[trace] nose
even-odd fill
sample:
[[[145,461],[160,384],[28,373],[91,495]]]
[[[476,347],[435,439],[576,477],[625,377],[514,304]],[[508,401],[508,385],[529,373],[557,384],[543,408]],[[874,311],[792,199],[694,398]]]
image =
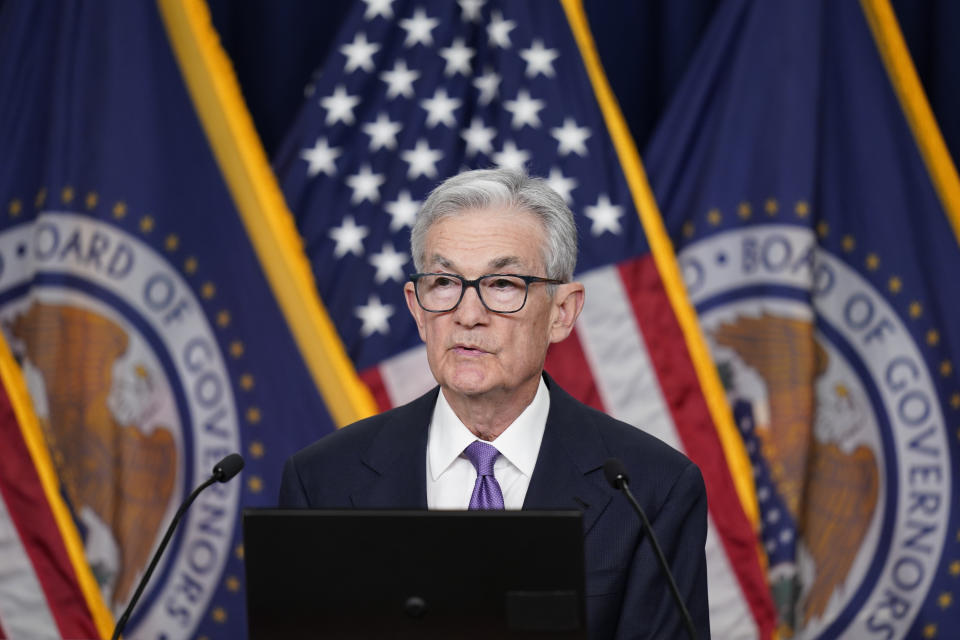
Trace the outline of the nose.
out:
[[[479,298],[479,293],[476,287],[467,287],[459,304],[454,311],[454,318],[457,323],[469,327],[484,323],[487,318],[488,311]]]

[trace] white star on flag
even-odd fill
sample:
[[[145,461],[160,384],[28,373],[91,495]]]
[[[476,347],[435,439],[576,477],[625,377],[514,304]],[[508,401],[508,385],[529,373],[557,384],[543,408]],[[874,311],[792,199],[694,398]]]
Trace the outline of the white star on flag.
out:
[[[326,137],[321,137],[316,140],[314,147],[301,150],[300,157],[308,163],[307,174],[310,178],[321,172],[329,176],[333,176],[336,172],[335,160],[343,153],[339,147],[329,147]]]
[[[486,0],[457,0],[460,7],[463,20],[470,22],[479,22],[482,17],[480,12]]]
[[[431,47],[433,43],[432,30],[439,24],[438,20],[427,16],[423,8],[417,8],[412,18],[400,20],[400,26],[408,33],[404,42],[405,47],[412,47],[419,43]]]
[[[623,208],[617,205],[613,205],[607,195],[604,194],[599,196],[597,204],[593,206],[587,206],[585,210],[585,215],[592,220],[591,234],[595,236],[600,236],[603,232],[608,231],[614,234],[620,234],[622,230],[619,219],[623,214]]]
[[[496,129],[493,127],[485,127],[481,117],[474,117],[469,128],[463,129],[460,135],[465,141],[467,145],[465,152],[468,156],[475,156],[479,151],[489,156],[493,150],[492,142],[496,135]]]
[[[353,113],[353,109],[361,101],[358,97],[348,95],[343,85],[338,85],[335,89],[333,95],[321,99],[320,104],[328,111],[325,119],[325,123],[328,127],[341,121],[348,125],[353,125],[355,122],[355,117]]]
[[[384,305],[377,294],[370,294],[367,305],[361,305],[356,308],[355,315],[362,320],[361,334],[365,337],[368,337],[374,333],[381,333],[385,335],[389,333],[389,325],[388,320],[394,314],[394,309],[393,305]]]
[[[377,284],[381,284],[389,280],[393,280],[399,282],[403,282],[404,278],[403,266],[407,263],[409,256],[405,253],[396,251],[391,243],[387,241],[384,245],[380,253],[373,254],[370,258],[370,262],[376,269],[376,273],[374,279]]]
[[[358,226],[355,221],[352,215],[345,215],[341,227],[332,227],[328,233],[329,237],[335,241],[334,258],[340,258],[350,253],[360,257],[364,252],[362,240],[369,234],[369,228],[364,226]]]
[[[501,81],[501,77],[496,73],[487,67],[483,75],[475,77],[473,81],[474,87],[478,89],[480,93],[478,100],[481,106],[487,106],[498,94],[499,85]]]
[[[371,137],[370,142],[369,149],[371,153],[383,148],[394,150],[397,146],[396,136],[402,129],[402,125],[398,122],[390,121],[386,113],[381,113],[375,122],[369,123],[363,126],[363,131]]]
[[[572,202],[571,191],[578,186],[577,179],[565,177],[559,167],[552,167],[547,182],[556,192],[562,196],[569,206]]]
[[[455,76],[458,73],[462,73],[465,77],[471,75],[471,66],[470,62],[475,54],[474,49],[465,46],[463,38],[456,38],[450,47],[440,48],[440,54],[444,59],[446,63],[444,74],[449,77]]]
[[[577,127],[576,122],[571,118],[565,118],[563,126],[551,129],[551,135],[559,142],[558,151],[559,155],[567,155],[572,152],[582,157],[587,156],[587,150],[585,142],[591,135],[589,128],[585,127]]]
[[[366,72],[374,71],[375,66],[372,57],[374,53],[380,49],[380,45],[376,43],[372,43],[368,42],[364,33],[357,33],[352,43],[344,45],[339,49],[347,58],[346,64],[344,69],[346,73],[350,73],[361,67]]]
[[[408,69],[405,60],[400,60],[395,63],[393,70],[381,72],[380,77],[388,86],[386,95],[387,99],[393,99],[401,95],[407,98],[412,98],[414,95],[413,82],[421,75],[419,71]]]
[[[412,227],[422,202],[412,199],[409,190],[405,189],[398,193],[397,200],[389,202],[385,205],[385,209],[391,216],[390,230],[394,232],[398,231],[404,227]]]
[[[362,0],[367,6],[364,15],[364,19],[369,21],[375,17],[380,16],[386,19],[392,18],[393,16],[392,4],[393,0]]]
[[[430,149],[426,140],[422,138],[417,143],[415,149],[401,153],[402,159],[408,163],[409,167],[407,177],[411,180],[421,176],[432,178],[436,177],[438,172],[435,164],[440,161],[443,156],[442,152]]]
[[[541,40],[538,39],[533,41],[532,48],[521,50],[520,55],[527,62],[526,76],[534,78],[539,72],[548,77],[553,77],[555,73],[552,63],[559,55],[556,49],[546,49]]]
[[[531,156],[528,152],[517,148],[513,141],[507,141],[503,146],[501,151],[493,155],[493,160],[499,167],[515,169],[522,169]]]
[[[367,200],[374,203],[379,201],[379,187],[387,180],[383,174],[373,174],[369,165],[363,165],[358,173],[347,177],[345,181],[353,191],[351,198],[351,203],[355,205]]]
[[[446,90],[443,88],[438,88],[431,99],[421,100],[421,105],[428,113],[426,120],[426,126],[432,128],[441,123],[448,127],[454,127],[456,123],[453,112],[463,103],[460,99],[448,97]]]
[[[491,13],[491,20],[487,27],[488,39],[491,44],[506,49],[512,46],[509,34],[516,26],[516,22],[511,20],[504,20],[502,13],[497,9]]]
[[[504,106],[513,116],[511,124],[513,128],[519,129],[526,125],[533,127],[537,127],[541,125],[538,112],[546,106],[542,100],[532,99],[527,89],[521,89],[518,93],[516,100],[508,100],[504,102]]]

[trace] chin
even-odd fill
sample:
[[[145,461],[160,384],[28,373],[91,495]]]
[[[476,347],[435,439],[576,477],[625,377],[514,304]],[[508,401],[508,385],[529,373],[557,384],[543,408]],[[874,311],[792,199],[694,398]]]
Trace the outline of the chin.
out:
[[[446,386],[458,393],[469,396],[481,395],[491,390],[493,386],[488,376],[481,372],[474,371],[462,372],[462,371],[446,377],[447,382]]]
[[[454,383],[449,385],[448,385],[452,391],[465,396],[479,396],[488,392],[492,389],[491,385],[480,383]]]

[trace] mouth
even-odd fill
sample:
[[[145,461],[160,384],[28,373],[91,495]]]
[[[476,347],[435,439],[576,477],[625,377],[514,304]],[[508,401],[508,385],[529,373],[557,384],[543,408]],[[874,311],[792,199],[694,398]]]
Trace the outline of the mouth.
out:
[[[470,356],[478,356],[488,354],[488,352],[476,346],[465,344],[457,344],[452,347],[453,351],[459,355]]]

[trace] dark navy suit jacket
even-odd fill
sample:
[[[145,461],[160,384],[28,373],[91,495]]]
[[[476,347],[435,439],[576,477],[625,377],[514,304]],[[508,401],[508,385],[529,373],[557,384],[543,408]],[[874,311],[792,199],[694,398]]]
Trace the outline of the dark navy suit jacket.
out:
[[[609,457],[620,457],[628,472],[632,491],[648,516],[692,616],[700,638],[709,638],[705,545],[708,505],[700,470],[682,454],[652,436],[593,409],[572,398],[545,374],[550,394],[550,410],[537,462],[522,509],[577,509],[583,512],[588,626],[591,638],[685,638],[685,631],[648,538],[642,534],[639,519],[624,496],[612,489],[604,477],[602,465]],[[285,465],[280,494],[280,508],[426,508],[426,456],[427,434],[439,387],[412,402],[331,433],[290,458]]]

